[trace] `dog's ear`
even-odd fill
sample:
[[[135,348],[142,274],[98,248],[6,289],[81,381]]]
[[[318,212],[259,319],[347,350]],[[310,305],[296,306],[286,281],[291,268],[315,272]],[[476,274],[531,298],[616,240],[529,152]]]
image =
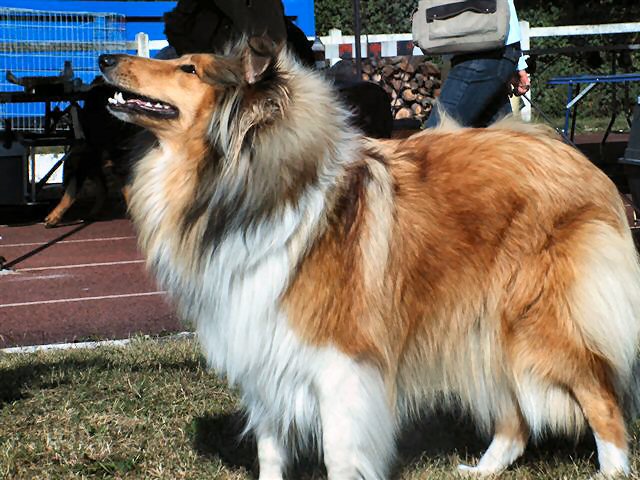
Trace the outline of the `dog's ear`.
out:
[[[202,80],[213,85],[229,86],[230,87],[238,85],[242,82],[242,64],[236,59],[214,55],[202,54],[203,59],[202,62]]]
[[[280,41],[275,41],[265,34],[260,36],[253,36],[249,38],[247,46],[243,54],[244,79],[249,85],[254,84],[263,78],[269,67],[275,63],[277,57],[284,46],[284,40]]]

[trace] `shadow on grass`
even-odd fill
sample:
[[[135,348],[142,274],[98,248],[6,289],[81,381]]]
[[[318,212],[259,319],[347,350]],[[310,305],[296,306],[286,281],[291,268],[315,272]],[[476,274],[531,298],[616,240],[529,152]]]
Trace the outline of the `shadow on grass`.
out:
[[[230,413],[207,416],[195,419],[192,426],[194,430],[194,447],[199,454],[209,458],[217,458],[228,468],[232,470],[244,469],[251,474],[253,478],[258,478],[259,473],[256,442],[252,435],[241,437],[245,423],[245,418],[242,410]],[[311,456],[299,459],[293,466],[288,478],[294,478],[298,480],[309,480],[326,478],[326,472],[323,466],[312,456],[314,452],[309,452]]]
[[[0,391],[0,409],[4,404],[29,398],[29,390],[42,390],[68,384],[71,382],[69,375],[72,372],[76,372],[80,369],[85,369],[94,367],[103,362],[95,361],[64,360],[59,362],[34,362],[16,367],[0,370],[0,383],[3,387]],[[57,370],[60,374],[56,376],[56,381],[51,380],[51,373],[53,369]]]
[[[144,363],[128,363],[124,361],[120,362],[97,355],[90,359],[69,358],[53,361],[33,361],[14,367],[0,369],[0,409],[6,404],[31,397],[29,391],[44,390],[71,384],[79,372],[85,372],[89,370],[95,370],[96,378],[102,372],[117,369],[129,372],[143,372],[148,371],[150,376],[157,372],[157,366],[156,362]],[[177,371],[192,370],[201,364],[201,360],[192,360],[182,359],[174,362],[168,361],[162,361],[162,369],[166,371],[172,369]],[[77,354],[82,355],[80,349]]]
[[[399,462],[404,466],[417,462],[421,457],[441,457],[457,452],[462,456],[468,455],[473,456],[481,454],[486,447],[486,442],[477,433],[473,424],[468,418],[450,413],[439,412],[427,415],[419,421],[405,425],[397,442]]]
[[[421,460],[439,458],[444,459],[456,453],[461,461],[475,462],[484,452],[490,443],[491,438],[484,438],[477,432],[473,422],[469,417],[448,413],[436,413],[404,429],[398,442],[399,462],[401,467],[406,467],[417,463]],[[585,435],[576,441],[562,437],[546,437],[537,442],[530,441],[523,456],[517,461],[515,465],[530,466],[539,462],[543,462],[549,465],[566,463],[580,460],[595,463],[595,442],[589,430]]]
[[[451,416],[441,415],[428,419],[405,430],[398,442],[398,470],[417,462],[425,456],[436,457],[450,454],[461,449],[470,455],[480,454],[485,444],[475,433],[472,424],[455,419]],[[200,455],[211,458],[219,458],[227,468],[234,470],[242,468],[252,473],[256,479],[258,475],[257,451],[255,440],[252,436],[241,439],[244,422],[244,414],[240,411],[230,413],[201,417],[194,420],[194,446]],[[326,478],[324,466],[308,457],[294,466],[291,478],[302,479],[315,479]]]
[[[446,463],[450,461],[451,456],[457,454],[462,461],[473,461],[481,456],[488,445],[490,439],[484,439],[476,433],[475,427],[470,419],[447,413],[437,413],[405,428],[398,440],[398,462],[393,478],[398,478],[402,470],[425,460],[441,459]],[[234,470],[243,469],[251,473],[254,478],[258,478],[258,466],[255,439],[251,436],[241,439],[241,435],[244,424],[244,418],[241,411],[230,413],[201,417],[194,420],[194,447],[199,454],[209,458],[217,458],[228,468]],[[530,443],[524,455],[516,464],[536,468],[535,463],[543,462],[548,466],[582,460],[593,463],[595,468],[595,444],[592,435],[588,434],[577,443],[563,438],[552,438],[546,439],[537,444]],[[306,460],[295,466],[290,478],[303,479],[315,479],[326,478],[324,467],[317,462]]]
[[[255,440],[252,436],[242,436],[245,420],[242,411],[205,416],[194,419],[192,427],[194,436],[194,447],[199,454],[211,458],[219,458],[226,467],[236,470],[243,468],[257,476],[257,450]]]

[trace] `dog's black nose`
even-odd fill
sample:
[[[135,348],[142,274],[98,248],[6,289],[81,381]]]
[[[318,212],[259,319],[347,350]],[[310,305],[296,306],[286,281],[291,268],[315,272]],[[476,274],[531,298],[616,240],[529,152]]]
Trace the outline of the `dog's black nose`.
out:
[[[118,55],[114,55],[104,54],[99,56],[99,64],[100,68],[103,72],[112,68],[118,63]]]

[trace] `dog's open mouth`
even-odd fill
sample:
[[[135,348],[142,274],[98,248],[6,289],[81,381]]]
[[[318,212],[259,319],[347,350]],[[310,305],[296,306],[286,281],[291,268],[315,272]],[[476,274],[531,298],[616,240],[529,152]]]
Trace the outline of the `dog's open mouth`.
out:
[[[109,108],[117,112],[132,113],[141,114],[154,117],[167,119],[176,118],[178,115],[178,109],[172,105],[166,103],[159,100],[139,95],[131,92],[123,91],[118,91],[112,97],[108,99]]]

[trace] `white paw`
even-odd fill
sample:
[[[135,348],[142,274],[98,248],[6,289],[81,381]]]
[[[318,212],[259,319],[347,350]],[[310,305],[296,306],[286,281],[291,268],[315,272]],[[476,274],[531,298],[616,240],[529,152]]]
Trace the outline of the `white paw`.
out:
[[[259,474],[259,480],[283,480],[283,478],[282,474],[276,473],[267,473],[263,474]]]
[[[283,480],[283,474],[279,468],[264,468],[260,469],[259,480]]]
[[[457,468],[458,473],[463,476],[468,477],[488,477],[493,475],[497,475],[499,472],[487,470],[482,468],[469,466],[470,465],[460,464]]]
[[[591,476],[591,480],[608,480],[628,478],[629,476],[629,471],[622,469],[618,470],[608,471],[607,472],[601,471],[592,477]]]

